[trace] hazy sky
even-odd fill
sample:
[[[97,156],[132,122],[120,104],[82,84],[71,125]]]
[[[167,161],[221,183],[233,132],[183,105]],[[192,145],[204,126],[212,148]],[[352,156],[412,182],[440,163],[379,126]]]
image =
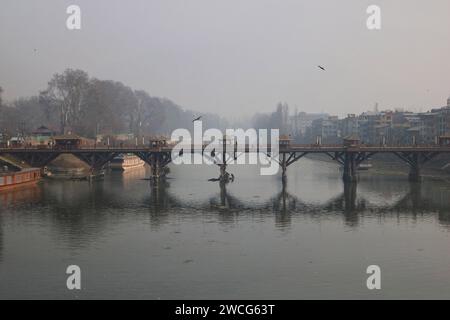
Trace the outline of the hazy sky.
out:
[[[379,102],[381,108],[409,108],[416,111],[444,105],[450,91],[450,0],[345,1],[293,0],[132,0],[125,1],[99,0],[48,1],[1,0],[0,15],[0,84],[5,90],[4,97],[10,100],[20,96],[36,94],[45,87],[52,74],[68,68],[79,68],[100,79],[118,80],[136,89],[143,89],[156,96],[167,97],[184,107],[200,111],[215,112],[228,116],[272,111],[278,101],[285,101],[293,108],[309,112],[323,111],[340,115],[372,109],[375,102]],[[380,5],[382,12],[382,30],[371,31],[366,28],[366,8],[371,4]],[[66,8],[71,4],[80,5],[82,13],[82,30],[71,31],[66,28]],[[319,64],[326,68],[325,73],[317,68]]]

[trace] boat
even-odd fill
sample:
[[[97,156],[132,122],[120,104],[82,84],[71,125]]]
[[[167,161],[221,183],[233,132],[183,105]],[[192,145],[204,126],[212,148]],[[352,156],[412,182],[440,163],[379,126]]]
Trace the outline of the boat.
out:
[[[125,171],[125,170],[135,168],[142,167],[146,164],[143,160],[138,157],[134,155],[127,154],[125,155],[121,155],[114,158],[110,163],[110,167],[112,170]]]
[[[0,172],[0,191],[21,186],[33,184],[37,183],[41,178],[41,168],[27,168],[19,171],[14,171]]]

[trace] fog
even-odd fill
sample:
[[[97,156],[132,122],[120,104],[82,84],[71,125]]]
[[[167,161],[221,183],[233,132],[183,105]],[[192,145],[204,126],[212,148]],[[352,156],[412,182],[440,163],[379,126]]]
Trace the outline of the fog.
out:
[[[448,77],[450,73],[450,2],[446,0],[423,1],[415,0],[382,1],[378,0],[321,1],[255,0],[181,0],[159,1],[140,0],[120,1],[105,0],[47,1],[2,0],[0,15],[0,85],[4,90],[3,99],[8,100],[37,94],[45,88],[52,75],[67,68],[83,69],[93,77],[120,81],[136,89],[142,89],[154,96],[167,97],[185,108],[233,117],[272,111],[279,101],[285,101],[293,108],[308,112],[324,112],[340,115],[365,111],[378,102],[381,108],[404,108],[417,111],[443,105],[450,92]],[[381,7],[382,30],[368,30],[366,26],[366,9],[371,3]],[[81,30],[67,30],[66,25],[66,7],[75,3],[81,7]],[[316,65],[322,65],[327,70],[321,71]]]

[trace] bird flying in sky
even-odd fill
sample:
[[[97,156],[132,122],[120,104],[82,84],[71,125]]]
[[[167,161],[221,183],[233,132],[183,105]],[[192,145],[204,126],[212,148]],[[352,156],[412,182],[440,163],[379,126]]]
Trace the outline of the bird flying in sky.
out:
[[[320,65],[318,65],[318,69],[319,68],[324,71],[325,71],[325,68]]]
[[[202,117],[203,116],[200,116],[198,117],[193,120],[192,121],[192,122],[200,120]]]

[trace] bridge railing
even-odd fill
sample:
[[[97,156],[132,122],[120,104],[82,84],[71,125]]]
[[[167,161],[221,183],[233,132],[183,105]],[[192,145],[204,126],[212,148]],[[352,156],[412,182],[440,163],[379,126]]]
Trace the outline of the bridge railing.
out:
[[[122,151],[142,150],[151,151],[164,151],[172,149],[176,144],[169,144],[165,146],[133,145],[112,146],[102,145],[80,146],[31,146],[27,145],[15,146],[4,146],[0,147],[1,151],[27,150],[46,151],[64,151],[87,150],[109,151],[107,150]],[[416,144],[412,145],[394,144],[362,144],[346,146],[342,144],[292,144],[286,145],[280,145],[279,150],[294,149],[320,149],[342,149],[346,148],[355,149],[361,148],[362,149],[398,149],[398,150],[415,148],[413,149],[450,149],[450,145],[430,144]],[[237,145],[237,151],[245,151],[270,150],[272,145],[245,144],[247,145]],[[205,149],[208,145],[207,144],[199,145],[188,144],[179,146],[187,152],[189,150],[200,151]],[[226,145],[227,152],[235,150],[235,145]]]

